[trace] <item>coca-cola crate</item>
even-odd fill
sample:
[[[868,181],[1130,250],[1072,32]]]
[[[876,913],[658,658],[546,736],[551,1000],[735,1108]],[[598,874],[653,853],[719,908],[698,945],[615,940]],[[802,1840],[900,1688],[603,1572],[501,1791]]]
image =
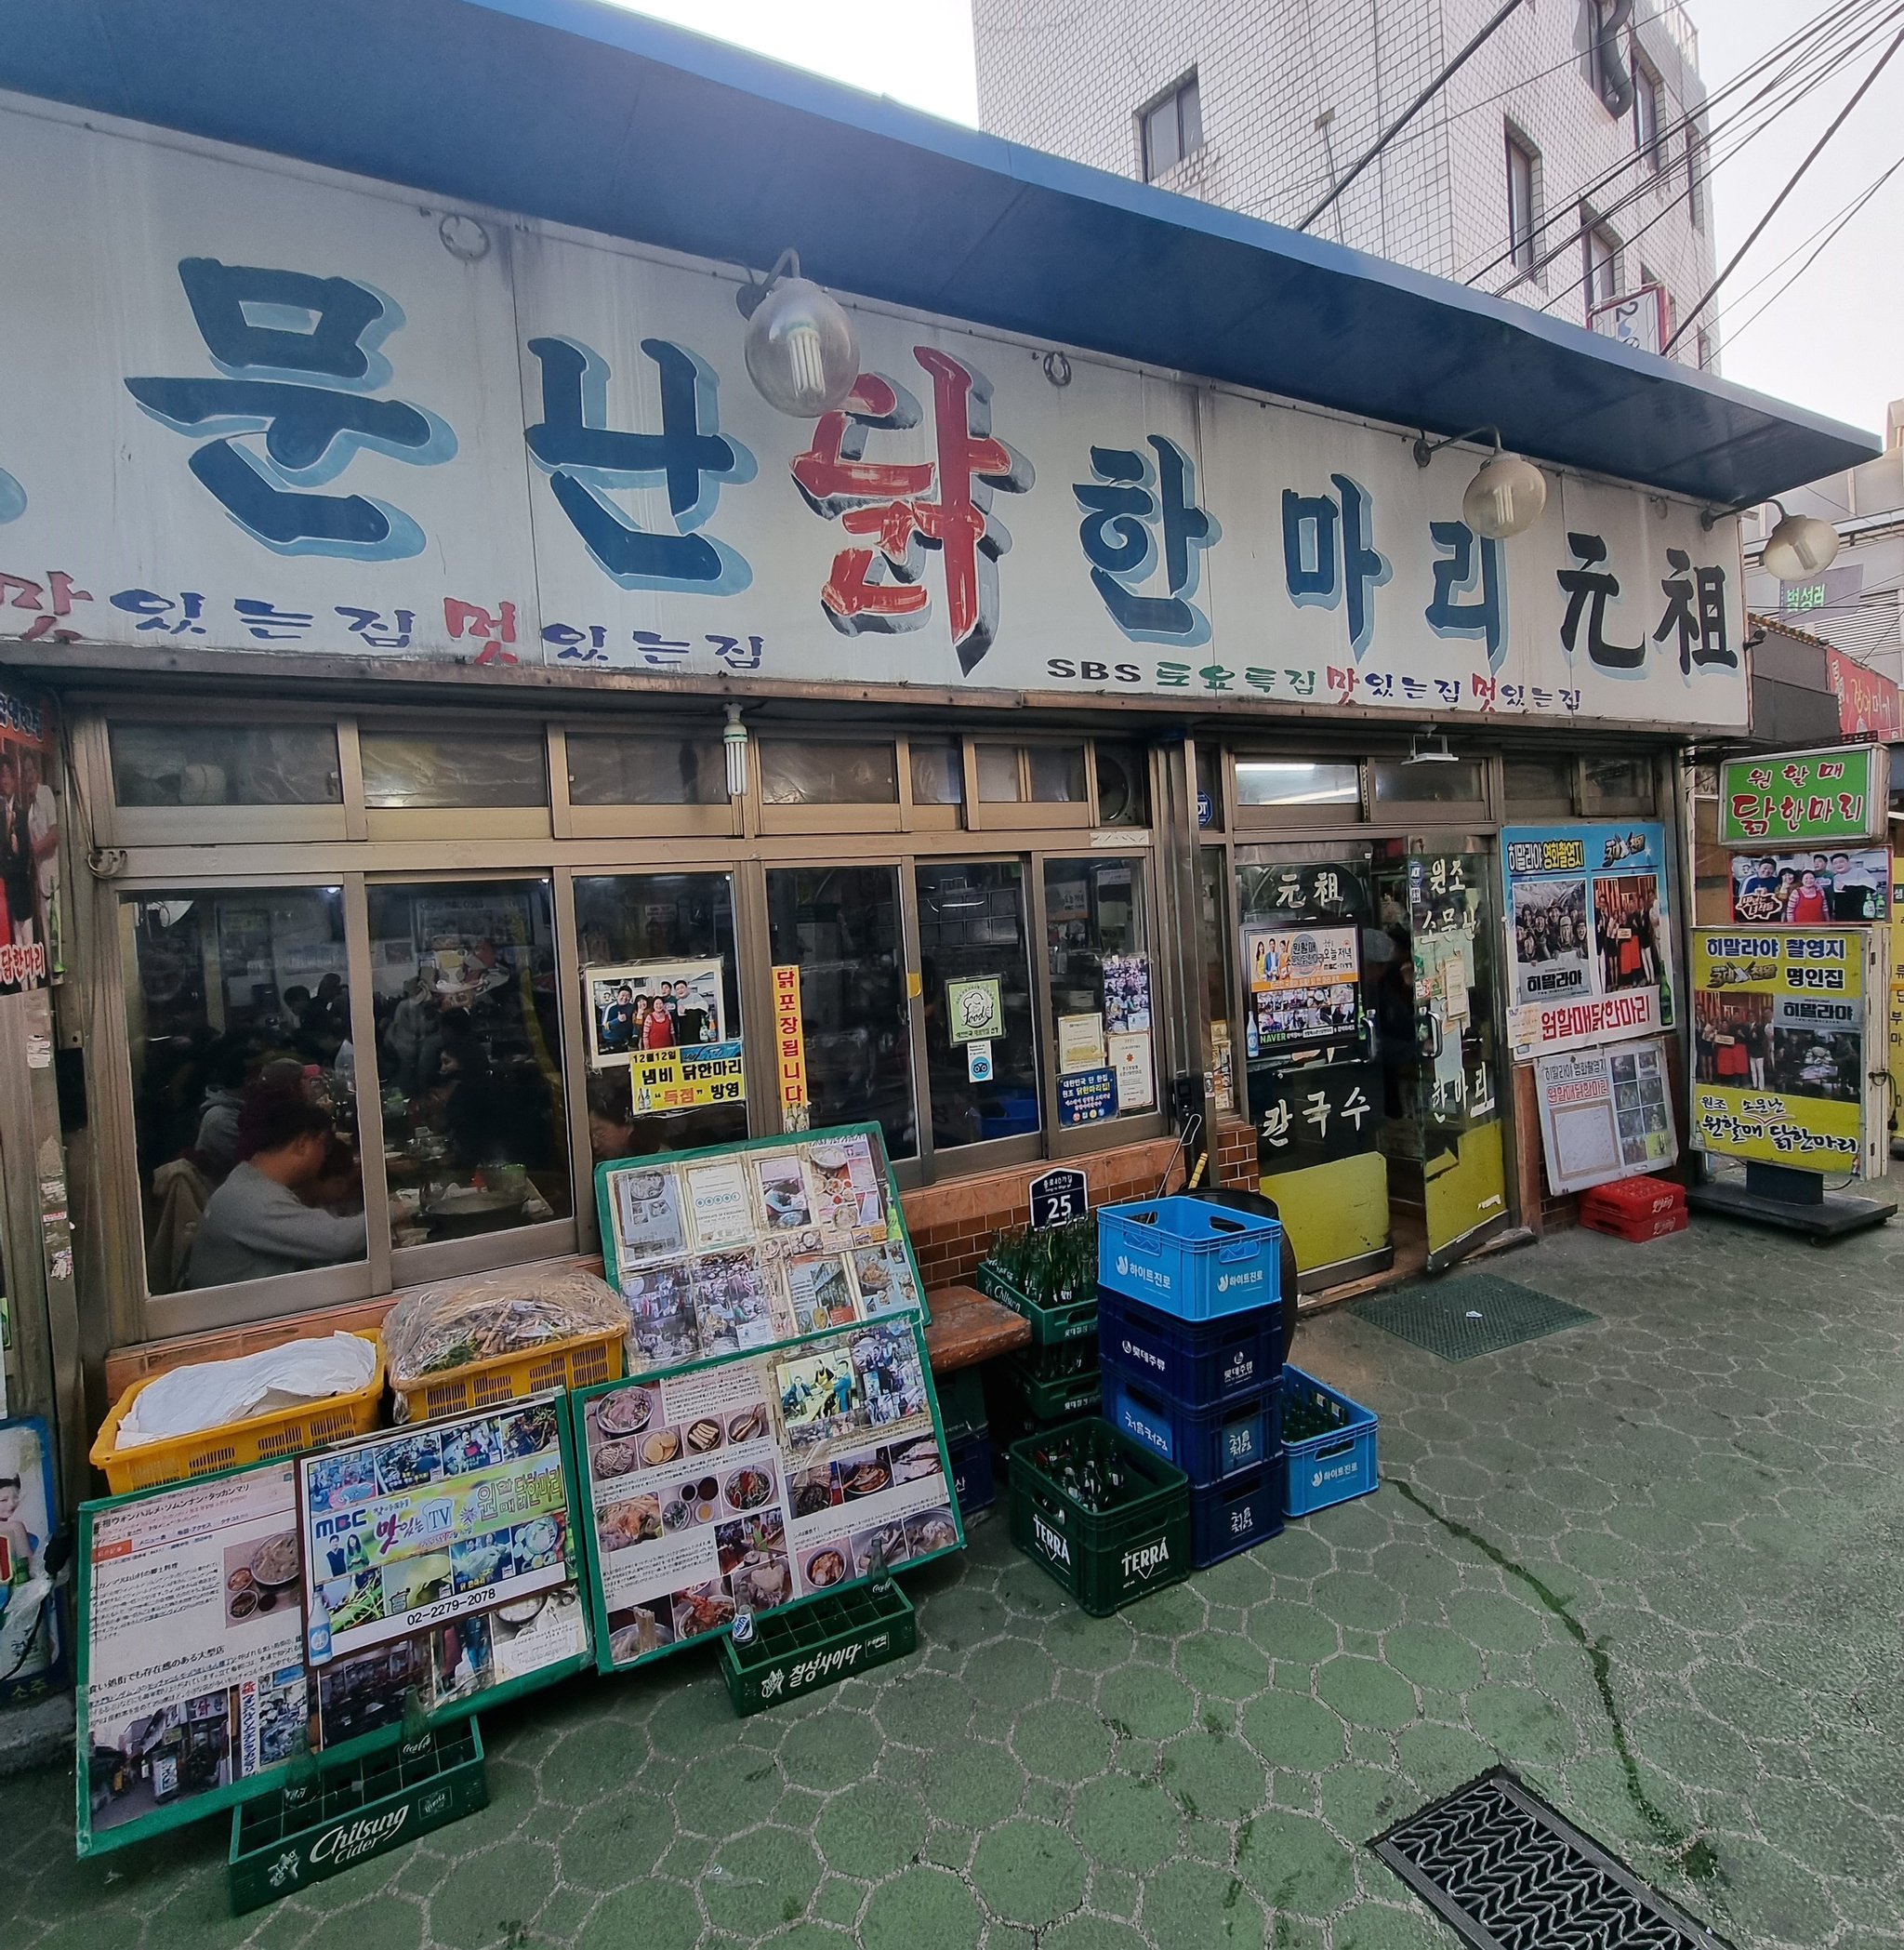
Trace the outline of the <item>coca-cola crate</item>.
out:
[[[1686,1230],[1689,1223],[1688,1212],[1682,1207],[1635,1220],[1582,1208],[1581,1224],[1585,1227],[1633,1242],[1644,1242]]]
[[[1591,1212],[1611,1218],[1633,1222],[1686,1209],[1686,1190],[1680,1184],[1646,1174],[1592,1187],[1581,1195],[1582,1216]]]

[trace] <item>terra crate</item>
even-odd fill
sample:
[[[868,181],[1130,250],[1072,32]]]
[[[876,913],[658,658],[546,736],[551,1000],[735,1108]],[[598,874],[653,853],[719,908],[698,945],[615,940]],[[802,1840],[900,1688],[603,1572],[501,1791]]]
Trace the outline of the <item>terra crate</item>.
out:
[[[718,1655],[734,1711],[745,1716],[914,1652],[918,1640],[915,1607],[891,1577],[879,1583],[817,1594],[750,1617],[752,1630],[747,1640],[737,1640],[732,1629],[721,1637]]]
[[[1377,1489],[1377,1415],[1291,1365],[1283,1370],[1282,1432],[1287,1459],[1285,1515],[1295,1519]]]
[[[483,1750],[474,1718],[460,1724],[432,1730],[416,1741],[398,1738],[340,1770],[322,1771],[306,1805],[287,1807],[285,1789],[276,1788],[233,1810],[228,1874],[231,1913],[242,1914],[356,1865],[487,1805],[488,1797]]]
[[[1105,1617],[1151,1592],[1182,1581],[1192,1571],[1188,1481],[1182,1471],[1137,1448],[1100,1418],[1091,1417],[1063,1426],[1013,1445],[1010,1454],[1009,1504],[1012,1544],[1049,1572],[1091,1616]],[[1064,1484],[1066,1469],[1122,1478],[1124,1492],[1104,1508],[1091,1507]]]
[[[1046,1305],[1025,1293],[989,1259],[981,1264],[973,1277],[974,1287],[982,1293],[1019,1314],[1031,1323],[1034,1342],[1040,1346],[1079,1338],[1096,1332],[1098,1302],[1095,1293],[1081,1299]]]
[[[1099,1213],[1099,1286],[1184,1320],[1202,1321],[1275,1304],[1280,1297],[1281,1226],[1277,1220],[1236,1211],[1184,1195],[1101,1207]]]
[[[1108,1365],[1104,1371],[1104,1417],[1124,1435],[1185,1472],[1194,1486],[1215,1482],[1270,1462],[1279,1445],[1280,1386],[1260,1387],[1250,1395],[1203,1408],[1189,1407],[1157,1387]]]
[[[1278,1454],[1261,1467],[1239,1477],[1191,1491],[1193,1563],[1198,1568],[1207,1567],[1279,1534],[1284,1527],[1283,1458]]]
[[[1223,1316],[1210,1321],[1186,1321],[1106,1289],[1100,1293],[1099,1343],[1103,1362],[1150,1384],[1181,1401],[1204,1407],[1277,1385],[1282,1363],[1282,1323],[1280,1304]]]
[[[983,1429],[948,1440],[952,1493],[962,1518],[969,1522],[974,1517],[989,1509],[997,1499],[989,1431]]]

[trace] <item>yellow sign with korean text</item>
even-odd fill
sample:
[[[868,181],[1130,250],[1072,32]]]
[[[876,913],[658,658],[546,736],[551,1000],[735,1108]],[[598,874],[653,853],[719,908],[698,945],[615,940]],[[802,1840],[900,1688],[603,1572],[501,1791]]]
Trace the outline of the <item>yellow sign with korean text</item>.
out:
[[[658,1114],[714,1105],[742,1103],[745,1099],[744,1059],[739,1042],[660,1048],[637,1052],[630,1059],[633,1108],[636,1115]]]
[[[775,1050],[782,1110],[799,1111],[806,1107],[809,1098],[800,991],[800,971],[797,965],[775,965],[772,971],[775,1021]]]

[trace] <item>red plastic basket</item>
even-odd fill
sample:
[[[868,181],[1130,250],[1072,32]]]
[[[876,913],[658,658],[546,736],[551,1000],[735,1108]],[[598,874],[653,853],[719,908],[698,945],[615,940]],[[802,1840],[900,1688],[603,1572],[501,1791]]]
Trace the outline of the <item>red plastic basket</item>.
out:
[[[1593,1211],[1612,1218],[1633,1221],[1686,1210],[1686,1189],[1679,1184],[1654,1176],[1638,1176],[1595,1187],[1581,1194],[1582,1217]]]
[[[1634,1242],[1644,1242],[1687,1229],[1689,1217],[1686,1208],[1681,1208],[1637,1219],[1611,1216],[1603,1213],[1581,1210],[1582,1227]]]

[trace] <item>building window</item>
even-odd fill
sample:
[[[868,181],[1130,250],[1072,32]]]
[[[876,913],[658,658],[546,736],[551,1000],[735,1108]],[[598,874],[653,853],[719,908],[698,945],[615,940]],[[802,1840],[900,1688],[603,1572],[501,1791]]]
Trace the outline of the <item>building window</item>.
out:
[[[414,734],[408,731],[365,729],[359,736],[365,804],[377,809],[443,809],[545,806],[548,802],[545,736],[539,729],[516,733],[461,731],[446,735]]]
[[[1157,1104],[1152,977],[1147,948],[1144,862],[1140,858],[1048,859],[1044,870],[1046,934],[1053,1018],[1047,1026],[1057,1057],[1059,1121],[1061,1127],[1155,1111]]]
[[[1506,139],[1507,190],[1512,261],[1516,271],[1527,276],[1535,272],[1537,224],[1535,199],[1536,158],[1532,150],[1510,128]]]
[[[1691,220],[1695,229],[1703,232],[1706,219],[1704,186],[1708,164],[1707,142],[1703,132],[1695,127],[1688,127],[1686,139],[1687,168],[1687,200]]]
[[[114,802],[128,808],[175,808],[235,805],[263,806],[341,804],[342,796],[336,729],[332,723],[205,723],[113,720],[109,728]]]
[[[1660,138],[1661,122],[1662,85],[1642,58],[1635,42],[1632,54],[1633,101],[1633,114],[1634,148],[1649,168],[1657,172],[1663,165],[1663,155]]]
[[[1611,302],[1619,294],[1618,277],[1619,242],[1610,232],[1598,226],[1589,226],[1584,238],[1586,308],[1589,315],[1601,305]]]
[[[1197,76],[1193,73],[1139,113],[1143,170],[1146,181],[1157,180],[1178,163],[1202,147],[1203,139]]]

